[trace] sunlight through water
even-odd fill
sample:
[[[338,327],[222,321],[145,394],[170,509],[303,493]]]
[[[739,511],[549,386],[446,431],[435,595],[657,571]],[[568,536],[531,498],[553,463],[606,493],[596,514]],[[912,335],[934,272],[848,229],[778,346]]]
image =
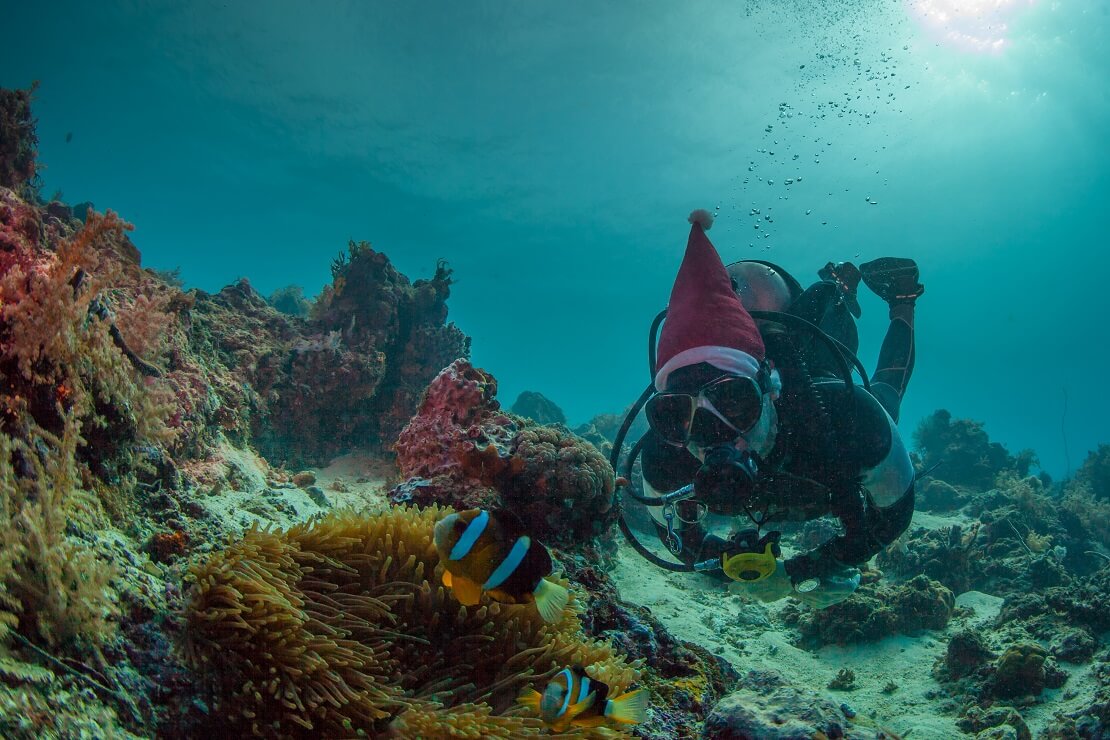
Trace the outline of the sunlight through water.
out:
[[[1001,53],[1008,45],[1009,23],[1022,12],[1035,4],[1036,0],[905,0],[909,14],[932,36],[941,43],[967,52],[997,54]]]

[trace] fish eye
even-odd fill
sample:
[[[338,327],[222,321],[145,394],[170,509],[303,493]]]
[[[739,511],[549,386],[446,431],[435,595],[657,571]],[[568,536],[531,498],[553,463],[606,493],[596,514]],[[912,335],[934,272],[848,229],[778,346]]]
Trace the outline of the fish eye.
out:
[[[456,532],[461,533],[465,531],[468,527],[468,523],[459,518],[454,523],[453,527]]]

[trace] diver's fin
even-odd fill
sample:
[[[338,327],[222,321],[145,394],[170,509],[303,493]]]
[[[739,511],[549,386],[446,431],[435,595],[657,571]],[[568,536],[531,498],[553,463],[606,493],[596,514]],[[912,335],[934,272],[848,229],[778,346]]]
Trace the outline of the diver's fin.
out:
[[[524,690],[518,698],[518,702],[522,705],[531,709],[538,713],[540,710],[540,703],[543,695],[531,688]]]
[[[883,257],[860,265],[859,271],[864,282],[869,288],[887,303],[912,302],[924,292],[924,287],[919,281],[919,270],[915,261],[907,258]]]
[[[449,588],[452,586],[452,577],[450,571],[444,570],[441,578],[443,585]]]
[[[569,591],[563,586],[542,577],[534,592],[537,608],[543,620],[548,623],[554,623],[560,620],[569,601]]]
[[[640,688],[608,701],[604,711],[605,715],[618,722],[629,724],[637,724],[647,720],[648,694]]]
[[[481,586],[467,578],[460,576],[454,576],[452,579],[452,589],[455,596],[460,603],[466,606],[473,606],[479,603],[481,595]]]

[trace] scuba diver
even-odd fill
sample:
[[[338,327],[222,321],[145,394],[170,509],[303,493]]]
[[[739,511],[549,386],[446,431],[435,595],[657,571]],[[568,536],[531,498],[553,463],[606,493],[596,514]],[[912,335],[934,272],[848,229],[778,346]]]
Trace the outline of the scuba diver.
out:
[[[675,571],[700,571],[732,579],[740,592],[768,603],[791,595],[819,609],[842,600],[858,588],[861,565],[905,531],[913,514],[915,471],[896,426],[900,403],[914,365],[914,302],[924,292],[913,260],[884,257],[859,266],[829,263],[818,273],[821,280],[805,290],[781,268],[767,262],[743,261],[726,267],[706,235],[713,217],[702,209],[691,214],[689,241],[665,311],[655,318],[648,341],[652,382],[631,409],[617,437],[611,461],[616,469],[624,437],[643,407],[649,428],[620,466],[622,493],[646,505],[662,542],[676,561],[661,557],[642,545],[622,517],[621,529],[639,553],[657,565]],[[858,341],[854,319],[860,315],[855,289],[861,280],[889,305],[890,324],[881,349],[878,369],[869,379],[856,357]],[[784,559],[779,546],[780,532],[766,529],[775,522],[811,520],[830,515],[839,520],[840,533],[813,549]],[[636,458],[641,457],[642,493],[628,485]]]

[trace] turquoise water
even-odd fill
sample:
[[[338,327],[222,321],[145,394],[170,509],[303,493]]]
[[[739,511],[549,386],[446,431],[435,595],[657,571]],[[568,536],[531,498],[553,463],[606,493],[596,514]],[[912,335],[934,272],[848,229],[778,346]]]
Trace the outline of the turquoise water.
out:
[[[193,2],[174,9],[133,2],[5,4],[6,40],[0,48],[0,86],[21,87],[40,79],[36,106],[45,192],[115,210],[131,221],[147,267],[178,268],[188,284],[211,292],[244,275],[263,293],[293,282],[314,294],[328,280],[330,259],[352,238],[369,240],[411,278],[430,276],[442,256],[457,270],[450,315],[473,339],[474,362],[498,376],[507,405],[521,390],[538,390],[558,402],[573,423],[628,405],[646,383],[645,336],[649,320],[665,304],[695,207],[720,209],[711,237],[726,260],[756,257],[781,263],[807,284],[826,261],[897,255],[917,258],[928,293],[918,302],[918,365],[902,414],[906,431],[938,406],[986,422],[989,435],[1014,449],[1034,447],[1053,476],[1073,470],[1106,434],[1108,224],[1108,4],[1102,0],[847,0],[750,2],[535,3]],[[871,367],[885,326],[885,305],[866,294],[860,354]]]

